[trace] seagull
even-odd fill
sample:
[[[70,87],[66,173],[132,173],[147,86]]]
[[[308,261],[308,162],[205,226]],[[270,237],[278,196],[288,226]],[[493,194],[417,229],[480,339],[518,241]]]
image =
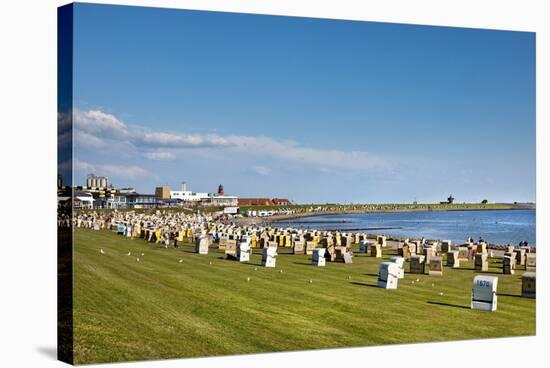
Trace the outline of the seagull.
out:
[[[432,285],[433,288],[435,286],[433,282]]]
[[[210,260],[209,264],[212,265],[212,262]]]
[[[127,256],[130,256],[131,254],[131,252],[128,252]]]
[[[415,282],[416,281],[411,281],[411,284],[414,284]]]
[[[309,281],[310,284],[313,282],[311,278]]]
[[[257,267],[255,267],[254,270],[257,271]]]
[[[144,253],[141,253],[141,256],[144,256]]]
[[[283,270],[281,268],[280,273],[283,273]]]
[[[180,258],[179,263],[182,263],[183,261],[183,259],[181,259]]]
[[[421,281],[417,278],[416,281],[417,282]]]
[[[136,261],[139,262],[141,260],[138,258],[136,258]]]
[[[106,254],[105,253],[103,249],[100,249],[100,253],[102,254]]]
[[[247,282],[251,281],[250,280],[250,277],[247,277]]]
[[[443,292],[440,292],[439,295],[442,296],[443,296]]]

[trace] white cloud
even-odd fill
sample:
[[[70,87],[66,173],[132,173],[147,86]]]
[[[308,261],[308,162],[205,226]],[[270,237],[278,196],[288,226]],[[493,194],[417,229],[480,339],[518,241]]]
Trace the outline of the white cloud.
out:
[[[261,176],[268,176],[270,172],[270,169],[266,167],[262,166],[254,166],[251,168],[252,172],[253,172]]]
[[[385,167],[388,163],[381,158],[364,151],[347,151],[299,146],[296,142],[280,141],[266,137],[239,137],[241,143],[239,148],[255,154],[296,162],[301,162],[308,165],[321,165],[324,167],[330,167],[346,169],[356,169],[361,170]]]
[[[96,166],[87,162],[82,161],[77,159],[75,159],[74,164],[74,168],[75,170],[86,171],[94,171],[96,170]]]
[[[74,115],[74,128],[86,131],[90,133],[105,134],[112,137],[121,138],[126,138],[129,132],[128,128],[126,125],[113,115],[97,110],[82,111],[75,108]]]
[[[147,152],[143,155],[147,158],[151,160],[156,160],[163,161],[172,160],[176,158],[176,156],[174,153],[166,151],[155,151],[151,152]]]
[[[79,130],[76,130],[74,136],[74,145],[79,146],[95,148],[99,148],[107,146],[107,141],[87,132]]]
[[[154,132],[142,130],[137,130],[130,134],[133,141],[137,144],[159,147],[194,147],[217,146],[229,146],[233,143],[224,138],[214,135],[207,135],[187,134],[167,132]]]
[[[101,171],[109,175],[113,175],[119,177],[133,179],[140,177],[150,176],[150,173],[146,170],[140,167],[134,166],[117,165],[109,164],[101,165]]]
[[[147,152],[142,155],[151,160],[170,160],[176,158],[175,152],[188,149],[206,148],[210,151],[217,150],[224,150],[243,155],[272,159],[276,159],[313,166],[320,166],[327,169],[349,169],[353,170],[390,169],[390,164],[382,158],[364,151],[346,151],[327,148],[318,148],[300,145],[294,141],[286,140],[277,140],[273,138],[262,136],[239,136],[231,135],[223,136],[212,134],[191,134],[163,131],[153,131],[140,127],[130,127],[113,115],[97,110],[83,111],[75,110],[75,129],[78,133],[78,137],[86,139],[88,144],[98,146],[101,141],[109,142],[109,147],[113,150],[120,146],[121,154],[129,150],[121,146],[135,147],[137,151],[142,150]],[[254,170],[261,175],[266,175],[270,172],[264,168]],[[161,150],[167,148],[171,151]]]
[[[113,164],[94,164],[76,159],[74,162],[74,170],[79,172],[83,174],[86,173],[94,173],[98,175],[111,175],[120,178],[134,179],[140,177],[156,177],[150,173],[150,172],[143,168],[136,166]]]

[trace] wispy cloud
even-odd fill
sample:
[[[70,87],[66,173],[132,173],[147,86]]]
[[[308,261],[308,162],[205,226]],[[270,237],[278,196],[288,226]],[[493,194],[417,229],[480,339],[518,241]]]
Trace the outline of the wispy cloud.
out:
[[[148,152],[144,153],[144,156],[149,159],[152,160],[164,161],[171,160],[176,158],[176,156],[174,153],[167,151],[151,151],[153,152]]]
[[[179,132],[161,131],[156,131],[136,126],[129,126],[114,115],[98,110],[81,111],[76,109],[74,113],[75,128],[78,138],[88,142],[83,144],[98,146],[101,141],[111,141],[109,145],[122,145],[134,147],[147,159],[156,160],[171,160],[177,158],[177,153],[183,150],[205,148],[212,150],[223,150],[234,153],[246,155],[252,154],[258,158],[282,160],[316,167],[360,170],[387,169],[392,165],[383,158],[364,151],[347,151],[328,148],[310,147],[291,140],[277,140],[273,138],[264,136],[247,136],[207,134],[191,134]],[[264,167],[258,166],[254,171],[260,175],[267,175],[270,171]]]
[[[85,131],[76,130],[74,134],[74,140],[75,144],[80,145],[84,147],[97,148],[101,148],[107,146],[107,141],[95,135],[89,133]]]
[[[127,138],[130,133],[128,127],[114,115],[98,110],[80,111],[82,110],[75,109],[74,114],[74,124],[76,129],[82,130],[92,134],[103,134],[115,138]]]
[[[90,163],[76,159],[74,161],[74,168],[75,170],[88,171],[94,171],[96,170],[96,166]]]
[[[95,172],[103,174],[110,175],[120,178],[131,179],[135,179],[141,177],[157,177],[145,169],[137,166],[114,164],[95,164],[80,160],[76,159],[74,162],[74,169],[77,171],[90,173]]]
[[[256,174],[262,176],[268,176],[270,172],[270,169],[264,166],[253,166],[252,168],[251,166],[251,171]]]
[[[100,166],[102,171],[109,175],[114,175],[125,178],[134,179],[140,177],[150,176],[151,174],[146,170],[140,167],[134,166],[115,165],[109,164]]]

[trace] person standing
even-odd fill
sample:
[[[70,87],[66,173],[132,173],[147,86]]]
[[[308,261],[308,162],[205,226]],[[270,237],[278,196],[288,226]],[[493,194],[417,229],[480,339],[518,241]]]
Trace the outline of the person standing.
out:
[[[174,248],[178,248],[178,233],[176,232],[172,232],[173,242]]]

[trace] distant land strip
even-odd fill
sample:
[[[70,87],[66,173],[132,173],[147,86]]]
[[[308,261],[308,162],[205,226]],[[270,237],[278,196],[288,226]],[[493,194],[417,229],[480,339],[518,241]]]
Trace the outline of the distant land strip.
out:
[[[245,217],[235,220],[241,224],[278,223],[303,218],[347,214],[359,214],[385,212],[445,211],[459,211],[516,210],[536,209],[535,203],[491,203],[487,204],[471,203],[466,203],[462,204],[358,204],[354,205],[322,204],[318,204],[279,206],[240,206],[240,213],[245,215],[248,210],[255,211],[266,211],[289,210],[293,213],[278,214],[262,217],[257,216],[253,217]]]

